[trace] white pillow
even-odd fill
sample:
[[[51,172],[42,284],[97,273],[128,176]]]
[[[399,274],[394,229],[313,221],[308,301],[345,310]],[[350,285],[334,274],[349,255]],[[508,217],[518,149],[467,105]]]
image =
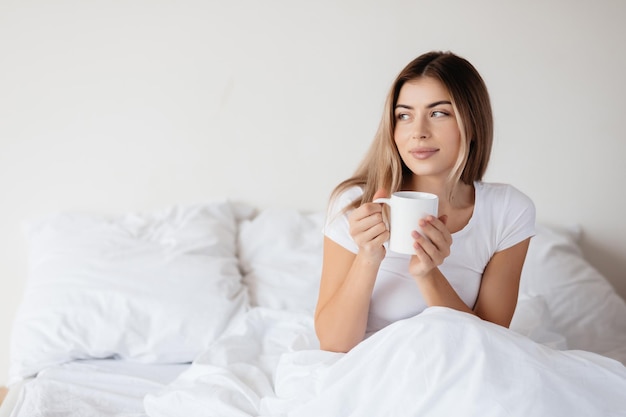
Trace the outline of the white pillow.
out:
[[[586,261],[578,244],[580,228],[560,228],[538,225],[536,236],[532,238],[522,276],[518,305],[511,328],[540,342],[556,348],[580,349],[599,353],[626,363],[626,304],[602,275]],[[239,256],[245,284],[249,288],[252,306],[310,312],[314,310],[317,299],[321,269],[324,213],[305,214],[296,210],[282,209],[266,209],[256,216],[241,222],[239,232]]]
[[[515,311],[510,324],[510,329],[528,337],[533,340],[555,349],[562,350],[567,349],[567,344],[564,336],[554,331],[551,317],[548,305],[543,296],[539,295],[531,296],[520,294]]]
[[[219,336],[232,318],[245,312],[249,305],[247,293],[243,287],[236,257],[236,222],[230,205],[227,201],[184,207],[176,206],[150,213],[121,215],[115,218],[84,214],[58,214],[33,224],[29,228],[29,279],[14,324],[11,344],[10,383],[35,374],[48,366],[76,359],[115,357],[144,362],[165,363],[189,362]]]
[[[578,243],[580,231],[575,229],[568,230],[539,225],[536,236],[532,238],[522,275],[520,290],[520,298],[524,296],[541,296],[547,305],[550,313],[552,329],[565,337],[569,349],[579,349],[598,353],[619,360],[626,365],[626,304],[606,279],[592,266],[585,259]]]
[[[239,228],[239,256],[245,284],[249,288],[251,305],[270,308],[313,313],[317,300],[321,273],[324,212],[306,213],[293,209],[283,209],[273,208],[264,210],[251,219],[243,220]]]

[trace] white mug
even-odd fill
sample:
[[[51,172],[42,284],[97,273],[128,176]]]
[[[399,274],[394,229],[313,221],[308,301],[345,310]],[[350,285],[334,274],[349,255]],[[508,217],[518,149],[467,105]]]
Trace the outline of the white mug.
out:
[[[393,193],[391,198],[378,198],[372,202],[388,204],[390,208],[390,232],[389,249],[397,253],[410,254],[416,253],[413,247],[414,240],[411,234],[413,230],[417,230],[421,235],[422,231],[419,225],[419,220],[431,215],[437,217],[438,207],[438,198],[435,194],[420,192],[403,191]]]

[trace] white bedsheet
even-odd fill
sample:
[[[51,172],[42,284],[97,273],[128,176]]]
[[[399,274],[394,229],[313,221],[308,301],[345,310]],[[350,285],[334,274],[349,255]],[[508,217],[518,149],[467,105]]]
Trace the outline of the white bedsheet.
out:
[[[147,394],[144,403],[147,414],[152,417],[204,416],[235,417],[262,416],[266,417],[397,416],[626,416],[626,367],[617,361],[589,352],[556,350],[504,328],[447,308],[434,307],[413,318],[397,322],[369,338],[346,355],[319,351],[310,316],[265,309],[254,309],[203,354],[171,384],[155,393]]]
[[[109,360],[93,360],[77,361],[48,368],[40,373],[35,379],[25,382],[10,417],[58,417],[62,416],[99,417],[134,417],[145,416],[143,399],[147,393],[161,389],[177,377],[190,364],[172,365],[149,365],[113,359]]]

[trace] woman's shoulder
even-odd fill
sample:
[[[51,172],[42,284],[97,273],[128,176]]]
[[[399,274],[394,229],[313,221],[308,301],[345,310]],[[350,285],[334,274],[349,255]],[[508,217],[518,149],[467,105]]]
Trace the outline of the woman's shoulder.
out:
[[[490,224],[494,240],[494,247],[496,252],[506,249],[535,234],[536,209],[532,199],[519,189],[509,184],[501,183],[482,183],[475,183],[476,191],[476,197],[482,203],[481,218],[485,224]]]
[[[351,186],[341,190],[337,191],[332,195],[329,206],[329,213],[336,214],[342,211],[354,201],[358,199],[363,195],[363,191],[362,187],[358,186]]]
[[[350,206],[352,202],[360,198],[363,193],[363,189],[358,186],[352,186],[335,193],[331,199],[323,231],[324,235],[354,253],[358,253],[358,247],[351,237],[349,230],[348,214],[349,210],[345,210],[346,207]]]
[[[336,195],[337,198],[348,199],[353,200],[362,196],[364,191],[362,187],[357,185],[353,185],[341,190],[340,189]]]
[[[494,182],[475,182],[476,196],[482,200],[489,203],[500,203],[508,206],[512,205],[519,206],[534,206],[532,199],[525,193],[511,184]]]

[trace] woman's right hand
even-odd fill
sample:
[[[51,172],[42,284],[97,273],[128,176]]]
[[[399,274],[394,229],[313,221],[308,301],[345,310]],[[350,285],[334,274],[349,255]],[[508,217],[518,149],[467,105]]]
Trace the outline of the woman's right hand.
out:
[[[383,220],[383,204],[370,202],[363,204],[359,207],[351,212],[348,218],[350,229],[350,234],[359,248],[359,255],[364,256],[372,262],[380,262],[384,259],[386,252],[383,243],[389,239],[389,231]],[[382,189],[376,192],[372,200],[388,197],[388,192]]]

